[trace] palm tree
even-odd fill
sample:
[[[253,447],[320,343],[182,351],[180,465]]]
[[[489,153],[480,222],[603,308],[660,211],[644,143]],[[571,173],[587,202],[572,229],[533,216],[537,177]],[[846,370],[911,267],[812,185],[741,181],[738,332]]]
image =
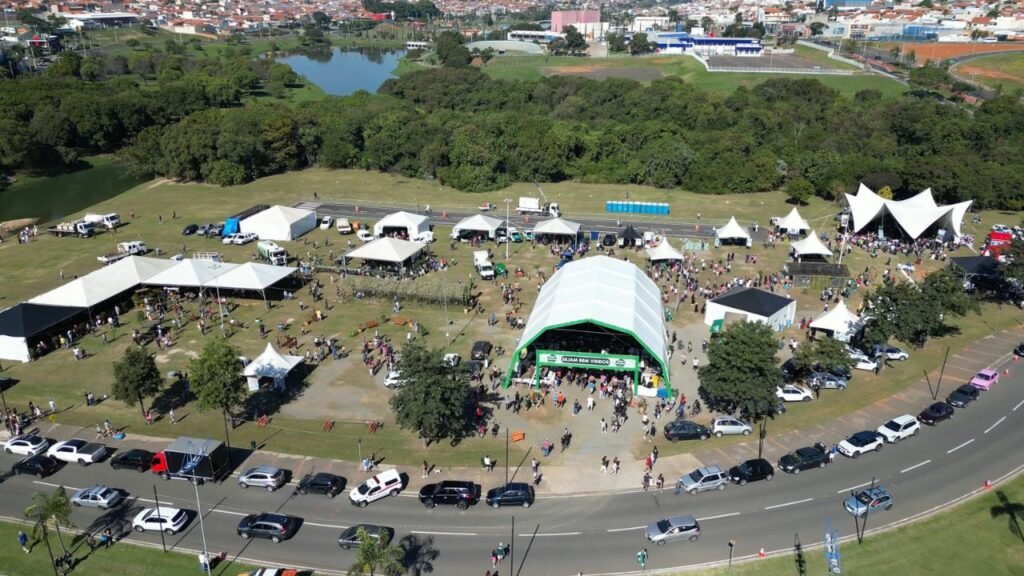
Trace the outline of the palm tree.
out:
[[[1024,520],[1024,505],[1011,501],[1004,492],[998,490],[997,494],[1000,504],[990,508],[991,517],[994,519],[1005,516],[1008,521],[1008,528],[1011,534],[1024,542],[1024,530],[1021,525]]]
[[[404,555],[403,549],[390,543],[385,534],[381,533],[381,539],[371,537],[364,528],[360,527],[356,534],[360,544],[358,548],[356,560],[349,570],[349,574],[374,576],[379,569],[383,574],[392,575],[405,573],[405,568],[401,561]]]
[[[56,531],[61,547],[65,555],[69,553],[63,541],[60,527],[73,528],[74,526],[70,518],[72,506],[63,486],[59,486],[51,496],[41,492],[34,493],[32,497],[32,504],[24,510],[25,518],[33,522],[32,534],[35,539],[41,539],[46,542],[49,550],[48,529],[51,525]]]

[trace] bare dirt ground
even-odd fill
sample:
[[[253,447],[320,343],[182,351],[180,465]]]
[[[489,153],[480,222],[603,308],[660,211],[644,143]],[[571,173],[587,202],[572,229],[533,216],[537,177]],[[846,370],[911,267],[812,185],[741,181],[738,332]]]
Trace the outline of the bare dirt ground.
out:
[[[994,44],[972,43],[883,43],[879,45],[888,50],[893,45],[899,46],[904,54],[915,52],[917,62],[922,63],[927,60],[942,60],[965,55],[1007,51],[1024,50],[1024,43],[998,43]]]
[[[663,77],[661,71],[653,67],[608,67],[595,64],[553,67],[543,69],[542,73],[546,75],[568,75],[579,76],[599,80],[610,78],[619,78],[633,80],[640,82],[649,82]]]

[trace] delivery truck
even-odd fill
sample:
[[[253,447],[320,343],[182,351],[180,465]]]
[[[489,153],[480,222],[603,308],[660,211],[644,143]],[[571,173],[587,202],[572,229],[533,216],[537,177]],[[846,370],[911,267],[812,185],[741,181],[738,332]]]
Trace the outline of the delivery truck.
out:
[[[282,266],[287,265],[288,256],[286,250],[277,245],[275,242],[268,240],[257,242],[257,248],[259,256],[273,265],[277,265]]]
[[[67,236],[87,238],[92,236],[95,232],[95,227],[93,223],[86,221],[85,218],[69,222],[62,222],[53,227],[47,229],[47,232],[58,237],[63,237]]]
[[[141,241],[131,241],[127,242],[121,242],[117,244],[117,251],[97,257],[99,261],[105,264],[110,264],[132,255],[141,255],[146,253],[147,249],[145,243]]]
[[[519,197],[518,212],[521,214],[547,214],[556,218],[561,215],[558,203],[542,201],[539,197]]]
[[[151,471],[165,480],[174,479],[185,479],[199,481],[217,481],[227,476],[230,471],[230,450],[225,444],[217,440],[187,437],[178,438],[163,450],[154,454],[151,464]]]
[[[109,230],[116,228],[122,224],[118,213],[109,213],[107,214],[87,214],[82,218],[86,221]]]

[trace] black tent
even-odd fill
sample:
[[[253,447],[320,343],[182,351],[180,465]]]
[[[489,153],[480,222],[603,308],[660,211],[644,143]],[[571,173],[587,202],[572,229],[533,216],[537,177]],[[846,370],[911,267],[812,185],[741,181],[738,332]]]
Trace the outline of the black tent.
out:
[[[793,300],[787,297],[777,295],[773,293],[754,288],[737,287],[715,298],[711,302],[750,313],[765,317],[770,317],[790,304]]]
[[[0,335],[25,338],[31,338],[45,332],[49,329],[68,320],[81,313],[86,312],[85,308],[66,306],[54,306],[26,303],[22,303],[0,312]]]
[[[999,262],[994,258],[990,256],[970,256],[966,257],[955,257],[951,258],[952,264],[959,268],[967,278],[974,277],[981,277],[994,280],[999,279],[1002,275]]]
[[[631,224],[629,226],[628,224],[619,237],[627,242],[634,242],[637,240],[642,239],[642,234],[638,233]]]

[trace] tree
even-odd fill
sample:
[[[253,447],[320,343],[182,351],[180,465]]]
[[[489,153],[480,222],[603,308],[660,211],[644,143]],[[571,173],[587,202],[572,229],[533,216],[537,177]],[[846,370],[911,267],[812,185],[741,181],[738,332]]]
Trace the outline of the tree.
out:
[[[82,61],[82,57],[74,52],[64,52],[56,62],[48,67],[45,74],[52,77],[78,77],[80,74],[80,69]]]
[[[715,27],[715,23],[713,19],[707,16],[703,16],[700,21],[700,25],[704,32],[706,34],[714,30]]]
[[[468,66],[472,59],[469,50],[463,45],[463,38],[459,33],[451,31],[441,32],[434,44],[434,50],[442,66],[456,68]]]
[[[610,31],[605,37],[609,52],[616,53],[624,52],[627,48],[624,37],[621,35]]]
[[[814,185],[805,178],[799,177],[789,182],[786,189],[787,195],[791,201],[798,205],[804,205],[809,198],[814,194],[815,190]]]
[[[675,23],[680,22],[680,15],[677,9],[670,8],[666,13],[666,15],[670,24],[674,24]]]
[[[935,303],[939,308],[942,315],[948,313],[958,316],[964,316],[969,312],[980,313],[978,299],[964,290],[962,278],[949,267],[945,267],[928,275],[921,284],[921,288],[924,298]]]
[[[225,435],[228,436],[227,419],[231,412],[243,402],[246,396],[245,382],[240,370],[238,358],[242,354],[222,337],[213,337],[205,343],[199,356],[190,362],[190,389],[196,395],[198,409],[202,411],[217,409],[221,410],[225,419]]]
[[[846,350],[844,344],[832,338],[826,337],[799,346],[792,357],[799,375],[805,375],[818,366],[826,369],[847,368],[852,367],[853,362]]]
[[[776,363],[777,341],[772,329],[765,323],[745,322],[731,323],[709,347],[708,362],[699,369],[700,386],[699,393],[709,411],[731,413],[735,411],[756,419],[773,414],[777,402],[775,394],[776,388],[782,384],[782,375]]]
[[[330,17],[323,12],[318,10],[313,13],[312,16],[313,21],[318,27],[323,28],[329,27],[332,21]]]
[[[918,347],[923,346],[929,337],[943,334],[942,311],[938,302],[928,299],[918,287],[907,282],[896,283],[889,279],[865,298],[867,314],[872,318],[866,325],[864,339],[870,344],[883,344],[894,338]]]
[[[811,31],[811,36],[820,36],[823,32],[826,27],[825,23],[819,22],[813,22],[808,26]]]
[[[897,60],[901,57],[902,50],[901,46],[897,44],[892,47],[889,52],[892,58]]]
[[[639,55],[651,53],[656,49],[656,43],[649,41],[646,33],[635,33],[629,43],[629,50],[631,55]]]
[[[588,46],[584,37],[575,27],[570,25],[565,27],[563,30],[566,51],[571,55],[578,55],[584,52]]]
[[[52,526],[56,531],[60,545],[65,555],[68,551],[62,538],[61,527],[74,528],[71,518],[72,506],[63,486],[58,486],[51,496],[41,491],[34,493],[32,497],[32,504],[24,510],[24,517],[32,522],[32,535],[34,539],[43,540],[49,549],[48,529]],[[52,561],[52,550],[50,554]]]
[[[358,527],[356,534],[359,544],[356,553],[356,559],[348,571],[349,574],[374,576],[378,570],[387,575],[401,574],[405,572],[405,568],[402,562],[405,552],[401,547],[392,544],[384,534],[380,539],[370,536],[364,527]]]
[[[152,355],[148,353],[144,347],[131,346],[126,349],[123,359],[114,363],[114,381],[111,392],[114,398],[123,402],[129,407],[137,401],[144,418],[146,413],[144,399],[155,395],[162,389],[163,379]]]
[[[440,349],[429,349],[417,343],[413,343],[403,348],[398,366],[405,383],[391,399],[390,403],[396,414],[396,422],[400,427],[416,431],[428,444],[446,438],[456,441],[462,438],[470,427],[472,410],[472,388],[468,385],[465,366],[450,367],[440,364],[443,353]]]

